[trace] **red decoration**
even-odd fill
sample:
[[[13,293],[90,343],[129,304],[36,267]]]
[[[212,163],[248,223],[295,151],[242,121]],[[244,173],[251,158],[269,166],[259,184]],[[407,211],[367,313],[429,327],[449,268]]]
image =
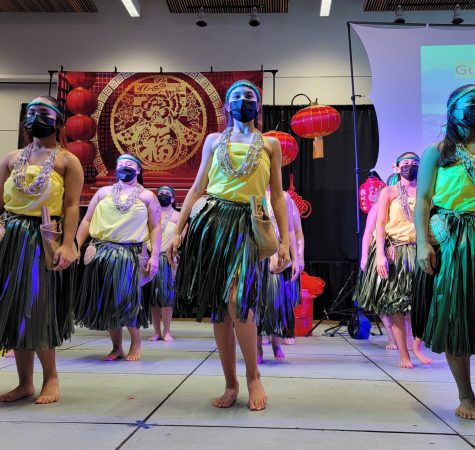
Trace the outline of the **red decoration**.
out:
[[[95,81],[96,77],[96,72],[67,72],[65,77],[69,84],[71,84],[74,89],[80,87],[88,89],[88,88],[92,87]]]
[[[94,135],[96,130],[96,126],[95,121],[91,118],[85,115],[76,115],[67,119],[65,126],[67,135],[69,139],[76,141],[81,140],[87,140],[91,139]]]
[[[88,114],[92,113],[95,109],[97,104],[97,98],[95,94],[88,90],[83,88],[76,88],[68,93],[66,100],[67,110],[75,114]]]
[[[72,141],[67,144],[68,150],[76,156],[77,156],[83,166],[92,163],[94,156],[95,156],[93,146],[89,142],[81,141]]]
[[[271,130],[263,134],[265,136],[273,137],[279,140],[281,146],[282,152],[282,167],[287,165],[293,162],[296,158],[298,154],[299,150],[297,141],[294,137],[287,133],[275,130]]]
[[[295,336],[306,336],[311,330],[313,326],[313,300],[324,292],[325,281],[318,277],[310,276],[305,272],[301,272],[301,302],[298,306],[294,308],[295,320]]]
[[[382,181],[375,175],[370,175],[366,181],[360,186],[359,191],[360,207],[363,212],[367,214],[375,203],[377,203],[381,190],[387,185]]]
[[[290,185],[287,192],[292,199],[295,203],[299,212],[299,215],[303,218],[309,217],[312,212],[312,207],[310,203],[302,198],[295,190],[293,183],[293,175],[291,172],[290,177]]]
[[[300,110],[292,117],[291,124],[292,130],[299,136],[305,138],[314,138],[313,151],[314,158],[323,158],[323,143],[322,138],[336,131],[339,127],[341,123],[341,117],[338,111],[332,107],[315,103],[311,103],[311,105]]]

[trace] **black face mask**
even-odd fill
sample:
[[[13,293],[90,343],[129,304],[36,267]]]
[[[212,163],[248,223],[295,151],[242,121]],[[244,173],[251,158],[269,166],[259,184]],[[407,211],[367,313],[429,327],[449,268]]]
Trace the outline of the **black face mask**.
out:
[[[417,178],[418,170],[418,166],[414,165],[405,165],[400,167],[400,175],[408,181],[412,181],[416,179]]]
[[[50,136],[56,132],[56,120],[44,114],[35,114],[27,117],[25,121],[25,127],[34,137],[39,138],[44,138]]]
[[[158,194],[158,200],[160,204],[162,207],[166,207],[169,206],[172,202],[172,197],[168,195],[164,194]]]
[[[120,167],[116,169],[116,174],[120,181],[128,182],[134,179],[134,178],[137,174],[136,170],[131,167],[123,166]]]
[[[250,100],[238,100],[230,102],[230,115],[236,120],[243,123],[247,123],[255,119],[258,115],[257,102]]]

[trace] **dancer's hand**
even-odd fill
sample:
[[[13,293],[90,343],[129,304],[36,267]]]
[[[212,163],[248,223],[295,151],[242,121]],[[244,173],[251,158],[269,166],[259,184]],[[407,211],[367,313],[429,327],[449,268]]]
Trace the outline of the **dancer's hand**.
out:
[[[428,243],[424,245],[417,245],[417,262],[421,269],[422,270],[430,275],[434,275],[434,270],[436,266],[436,259],[435,252],[432,246]]]
[[[290,262],[289,244],[280,243],[279,246],[277,254],[277,266],[275,272],[275,273],[279,273],[285,270],[289,264]]]
[[[68,268],[72,262],[78,258],[77,252],[76,254],[71,246],[61,245],[56,252],[53,258],[53,263],[55,266],[53,270],[56,271],[60,271]]]
[[[384,279],[388,279],[389,269],[389,264],[387,259],[385,255],[378,255],[377,258],[377,272],[380,277]]]
[[[294,261],[296,260],[292,261],[292,274],[291,281],[295,281],[298,277],[300,273],[300,269],[298,261]]]
[[[181,242],[182,238],[180,234],[174,234],[174,235],[167,249],[167,258],[169,263],[171,267],[175,270],[177,266],[177,260],[178,250],[181,244]]]
[[[145,270],[146,272],[150,274],[151,277],[155,276],[158,271],[158,264],[159,264],[158,260],[158,256],[155,256],[151,255],[146,265]]]

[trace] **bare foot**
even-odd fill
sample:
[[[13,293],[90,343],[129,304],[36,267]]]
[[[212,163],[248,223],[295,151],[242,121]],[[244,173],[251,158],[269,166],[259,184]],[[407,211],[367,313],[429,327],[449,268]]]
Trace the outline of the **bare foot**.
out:
[[[170,333],[165,333],[163,339],[166,342],[173,342],[174,340],[174,339],[171,335]]]
[[[123,359],[124,357],[124,353],[122,349],[113,349],[108,355],[104,357],[104,361],[115,361],[119,359]]]
[[[413,353],[414,355],[422,364],[427,365],[431,364],[433,360],[432,359],[432,358],[425,356],[420,347],[418,348],[415,344],[413,348]]]
[[[157,333],[152,336],[148,338],[148,341],[157,341],[162,339],[162,337],[160,333]]]
[[[398,350],[398,347],[395,341],[391,341],[391,339],[388,344],[386,346],[386,350]]]
[[[400,368],[405,368],[412,369],[413,367],[413,365],[410,359],[410,358],[401,357],[399,365]]]
[[[248,382],[249,399],[248,406],[251,411],[260,411],[266,408],[267,401],[267,397],[265,391],[259,378]]]
[[[295,345],[295,338],[285,338],[283,341],[284,344],[287,345]]]
[[[228,408],[232,407],[236,403],[239,392],[239,387],[235,387],[237,388],[226,388],[224,394],[221,396],[213,400],[212,405],[218,408]]]
[[[269,345],[270,343],[270,337],[268,336],[262,336],[262,345]]]
[[[15,357],[14,350],[10,350],[4,353],[6,354],[2,355],[6,358],[13,358]]]
[[[20,385],[14,389],[0,396],[0,402],[13,402],[21,399],[27,397],[31,396],[35,393],[35,389],[33,384],[26,385]]]
[[[274,356],[275,359],[280,362],[285,361],[285,354],[280,344],[280,340],[274,339],[272,341],[272,345]]]
[[[141,345],[139,344],[135,344],[133,345],[131,344],[128,355],[127,354],[126,361],[136,361],[140,360],[141,356]]]
[[[54,377],[44,381],[40,394],[35,401],[36,404],[47,404],[54,403],[59,401],[59,379],[56,377]]]
[[[462,399],[461,398],[459,407],[456,409],[455,414],[461,418],[471,420],[475,420],[475,399],[471,398],[473,399]]]

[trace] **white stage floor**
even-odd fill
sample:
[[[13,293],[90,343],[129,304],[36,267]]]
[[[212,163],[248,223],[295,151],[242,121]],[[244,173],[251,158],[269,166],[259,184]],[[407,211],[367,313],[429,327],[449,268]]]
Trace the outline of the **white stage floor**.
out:
[[[211,399],[223,392],[224,382],[210,324],[200,324],[190,321],[174,321],[172,327],[175,343],[145,341],[152,333],[151,329],[143,331],[143,356],[140,362],[102,362],[101,358],[110,350],[110,341],[105,333],[78,329],[72,340],[59,349],[57,356],[61,387],[61,402],[51,405],[34,405],[32,398],[11,404],[0,404],[0,449],[64,450],[147,449],[233,450],[238,449],[405,449],[439,449],[456,450],[475,448],[475,423],[457,418],[454,414],[457,403],[457,392],[443,355],[435,355],[432,366],[424,367],[416,362],[413,370],[398,368],[398,353],[385,350],[386,336],[372,337],[367,341],[356,341],[347,336],[321,337],[323,325],[312,338],[297,338],[296,346],[284,346],[288,363],[278,363],[273,360],[271,346],[264,346],[266,361],[261,367],[263,382],[269,398],[268,408],[262,412],[250,412],[246,405],[247,398],[242,357],[238,352],[238,372],[241,377],[241,393],[235,408],[220,410],[210,406]],[[14,360],[0,357],[0,393],[11,389],[17,382]],[[35,361],[37,394],[41,385],[40,364]]]

